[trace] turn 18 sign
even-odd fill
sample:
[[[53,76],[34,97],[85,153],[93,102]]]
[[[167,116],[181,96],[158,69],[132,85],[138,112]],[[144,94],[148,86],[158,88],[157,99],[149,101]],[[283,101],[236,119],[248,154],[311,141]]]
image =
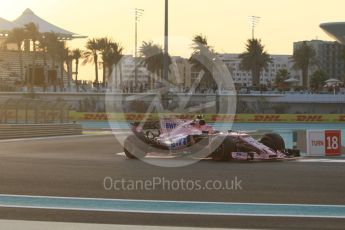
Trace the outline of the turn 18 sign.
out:
[[[307,131],[307,154],[310,156],[336,156],[341,155],[341,131],[339,130],[311,130]]]

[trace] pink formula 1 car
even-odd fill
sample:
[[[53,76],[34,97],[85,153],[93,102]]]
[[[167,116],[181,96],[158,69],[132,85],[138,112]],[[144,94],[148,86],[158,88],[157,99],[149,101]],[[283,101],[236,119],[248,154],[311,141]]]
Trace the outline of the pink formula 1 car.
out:
[[[260,140],[256,140],[247,133],[232,131],[222,132],[215,130],[211,125],[205,124],[207,123],[199,116],[194,120],[165,119],[156,122],[132,123],[132,130],[133,134],[127,137],[124,143],[124,152],[128,158],[133,159],[143,157],[150,153],[154,153],[159,155],[180,156],[190,156],[206,158],[209,157],[217,161],[238,160],[244,161],[257,160],[275,160],[298,157],[300,151],[296,149],[286,149],[283,138],[279,134],[273,133],[268,133],[262,136]]]

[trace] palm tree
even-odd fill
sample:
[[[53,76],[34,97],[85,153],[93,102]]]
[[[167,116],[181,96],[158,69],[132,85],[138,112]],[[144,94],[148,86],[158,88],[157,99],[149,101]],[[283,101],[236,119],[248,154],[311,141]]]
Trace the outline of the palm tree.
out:
[[[108,48],[106,49],[102,55],[103,56],[104,66],[108,71],[108,76],[106,76],[105,82],[107,82],[109,78],[109,77],[113,70],[113,66],[115,65],[115,87],[117,87],[117,66],[123,56],[122,51],[123,53],[123,47],[117,43],[116,42],[112,42],[108,44]]]
[[[46,46],[47,54],[50,56],[52,69],[56,71],[57,70],[56,65],[56,61],[59,57],[59,50],[60,42],[59,42],[57,34],[50,32],[44,34],[44,38]],[[51,78],[54,87],[54,91],[56,92],[57,82],[57,72],[55,72],[56,74],[54,78],[52,80]]]
[[[71,88],[71,84],[72,72],[72,68],[73,54],[69,47],[65,47],[64,50],[64,56],[63,58],[66,64],[67,70],[67,83],[68,89],[70,92]]]
[[[89,39],[86,44],[86,49],[87,49],[84,53],[84,58],[83,64],[93,62],[95,66],[95,83],[97,87],[97,91],[99,89],[98,70],[98,58],[99,44],[97,40],[98,39],[92,38],[94,39]]]
[[[200,81],[200,85],[205,85],[205,87],[210,88],[215,88],[216,84],[215,80],[212,75],[212,64],[210,61],[210,57],[215,56],[215,52],[212,47],[208,45],[208,42],[207,37],[201,34],[199,35],[195,35],[193,38],[192,42],[193,42],[192,46],[193,52],[189,60],[195,70],[199,72],[202,71],[204,72],[204,75]]]
[[[313,73],[311,77],[310,84],[313,89],[317,91],[318,90],[321,88],[327,79],[327,76],[326,72],[321,69],[318,69]]]
[[[59,44],[58,35],[52,32],[46,32],[41,34],[41,35],[38,39],[38,44],[37,48],[41,51],[44,67],[44,91],[49,83],[48,80],[48,74],[47,72],[49,68],[55,68],[55,64],[56,60],[59,56],[58,49],[59,51]],[[52,61],[51,66],[51,67],[47,64],[47,56],[49,56]],[[55,80],[52,84],[56,84]]]
[[[284,81],[287,79],[289,74],[287,69],[279,69],[276,74],[275,83],[276,87],[280,88],[284,85]]]
[[[106,37],[101,38],[97,39],[98,47],[98,51],[100,51],[102,62],[102,70],[103,68],[102,81],[105,86],[106,80],[106,58],[105,56],[108,51],[109,53],[110,48],[110,44],[112,43],[111,39]]]
[[[212,47],[208,46],[208,42],[207,37],[202,35],[203,34],[198,34],[200,35],[195,35],[193,38],[194,47],[197,46],[197,47],[201,45],[201,46],[205,46],[206,48],[211,49],[211,48]]]
[[[159,76],[160,72],[162,66],[160,64],[163,62],[159,58],[160,55],[163,54],[163,50],[161,46],[153,43],[152,41],[146,42],[144,41],[139,49],[139,52],[140,56],[144,58],[144,60],[142,60],[142,64],[144,64],[150,72],[155,73]]]
[[[160,53],[164,54],[163,53],[163,50],[161,46],[155,44],[151,41],[148,42],[144,41],[139,49],[139,55],[143,58],[140,62],[140,65],[142,65],[146,67],[148,71],[154,75],[159,75],[160,73],[160,64],[158,60],[156,55]],[[152,78],[151,76],[148,76],[147,83],[149,87],[150,88],[151,88],[151,84],[153,84],[155,77]]]
[[[20,67],[20,72],[22,84],[24,83],[23,63],[22,56],[22,45],[26,37],[26,34],[24,28],[15,28],[10,31],[6,41],[6,43],[16,43],[18,51],[18,56]]]
[[[83,55],[83,51],[77,48],[77,49],[72,50],[72,57],[75,61],[75,83],[77,92],[79,92],[78,75],[79,60]]]
[[[161,46],[157,44],[155,44],[151,41],[147,42],[144,41],[139,49],[139,53],[142,59],[140,63],[140,65],[142,65],[146,67],[149,72],[153,74],[154,77],[152,82],[150,75],[148,78],[148,86],[151,86],[152,83],[154,83],[155,76],[158,76],[158,78],[162,78],[163,74],[164,66],[164,54],[163,50]],[[171,59],[169,56],[168,65],[172,64],[171,63]]]
[[[32,42],[33,51],[36,51],[36,42],[39,40],[40,34],[39,30],[38,25],[37,25],[32,22],[29,23],[24,25],[24,27],[28,37]]]
[[[66,51],[65,43],[62,41],[58,41],[57,48],[58,48],[57,52],[60,64],[60,76],[59,81],[60,91],[63,91],[64,87],[64,75],[63,77],[64,71],[64,63],[68,55],[68,51]]]
[[[247,42],[246,47],[246,51],[238,56],[241,58],[241,67],[242,69],[247,71],[251,71],[252,77],[252,82],[253,86],[259,86],[260,84],[260,75],[262,70],[267,68],[269,63],[271,62],[271,59],[268,53],[264,50],[264,46],[261,44],[261,40],[255,39],[249,39]]]
[[[315,50],[304,41],[301,46],[294,50],[294,52],[292,58],[294,62],[294,66],[297,68],[301,69],[302,73],[303,85],[304,88],[307,88],[309,85],[309,67],[312,61],[313,61],[316,54]]]
[[[44,82],[43,87],[44,91],[46,91],[47,83],[47,55],[48,43],[46,38],[46,34],[44,33],[39,37],[38,42],[38,47],[40,50],[42,54],[43,63],[44,67],[43,71],[44,77]]]
[[[33,51],[32,68],[31,83],[33,88],[35,81],[35,77],[36,59],[36,42],[39,40],[40,34],[39,30],[37,25],[32,22],[29,23],[25,25],[24,26],[27,36],[32,42]]]

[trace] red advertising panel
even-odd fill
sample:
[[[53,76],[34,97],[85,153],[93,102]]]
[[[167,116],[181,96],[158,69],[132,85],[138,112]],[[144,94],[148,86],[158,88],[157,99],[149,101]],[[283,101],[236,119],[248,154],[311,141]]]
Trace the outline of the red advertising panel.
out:
[[[325,133],[325,150],[326,156],[332,156],[341,155],[341,131],[339,130],[326,130]]]

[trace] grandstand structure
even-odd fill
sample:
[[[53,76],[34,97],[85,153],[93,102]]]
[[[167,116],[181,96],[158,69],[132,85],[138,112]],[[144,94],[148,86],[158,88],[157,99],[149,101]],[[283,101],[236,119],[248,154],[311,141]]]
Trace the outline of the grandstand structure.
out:
[[[57,60],[53,60],[42,52],[37,51],[34,53],[27,49],[22,52],[19,52],[15,44],[7,44],[1,46],[0,53],[0,91],[25,91],[28,85],[32,88],[36,87],[38,91],[42,90],[49,91],[65,91],[69,81],[73,87],[71,66],[72,66],[71,60],[69,65],[61,63]],[[66,41],[81,38],[86,38],[86,36],[80,35],[59,27],[39,17],[31,9],[26,9],[17,19],[10,21],[0,18],[0,44],[4,44],[10,31],[15,28],[22,27],[29,23],[34,23],[37,27],[40,33],[51,32],[55,33],[60,41]],[[20,59],[23,64],[23,76],[21,76],[20,63]]]
[[[24,82],[28,82],[28,85],[33,84],[33,86],[38,88],[42,88],[46,86],[48,91],[53,91],[54,80],[57,84],[58,90],[61,83],[63,88],[70,77],[71,79],[71,72],[66,71],[65,68],[60,66],[56,63],[53,67],[52,60],[47,59],[45,64],[43,58],[43,53],[37,52],[35,59],[35,76],[33,81],[31,74],[32,70],[32,66],[33,52],[22,52],[22,59],[24,70],[24,76],[20,76],[20,71],[19,52],[10,50],[0,50],[0,91],[17,91],[26,90],[22,88]],[[61,76],[61,68],[63,68],[62,75],[62,79]]]
[[[31,9],[27,8],[18,18],[12,21],[9,21],[5,19],[1,18],[0,19],[0,36],[6,37],[7,32],[17,27],[23,27],[27,24],[31,22],[35,24],[38,28],[41,33],[49,32],[53,32],[59,35],[59,39],[64,40],[70,40],[78,38],[86,38],[87,36],[80,35],[75,33],[59,27],[41,18],[34,13]]]

